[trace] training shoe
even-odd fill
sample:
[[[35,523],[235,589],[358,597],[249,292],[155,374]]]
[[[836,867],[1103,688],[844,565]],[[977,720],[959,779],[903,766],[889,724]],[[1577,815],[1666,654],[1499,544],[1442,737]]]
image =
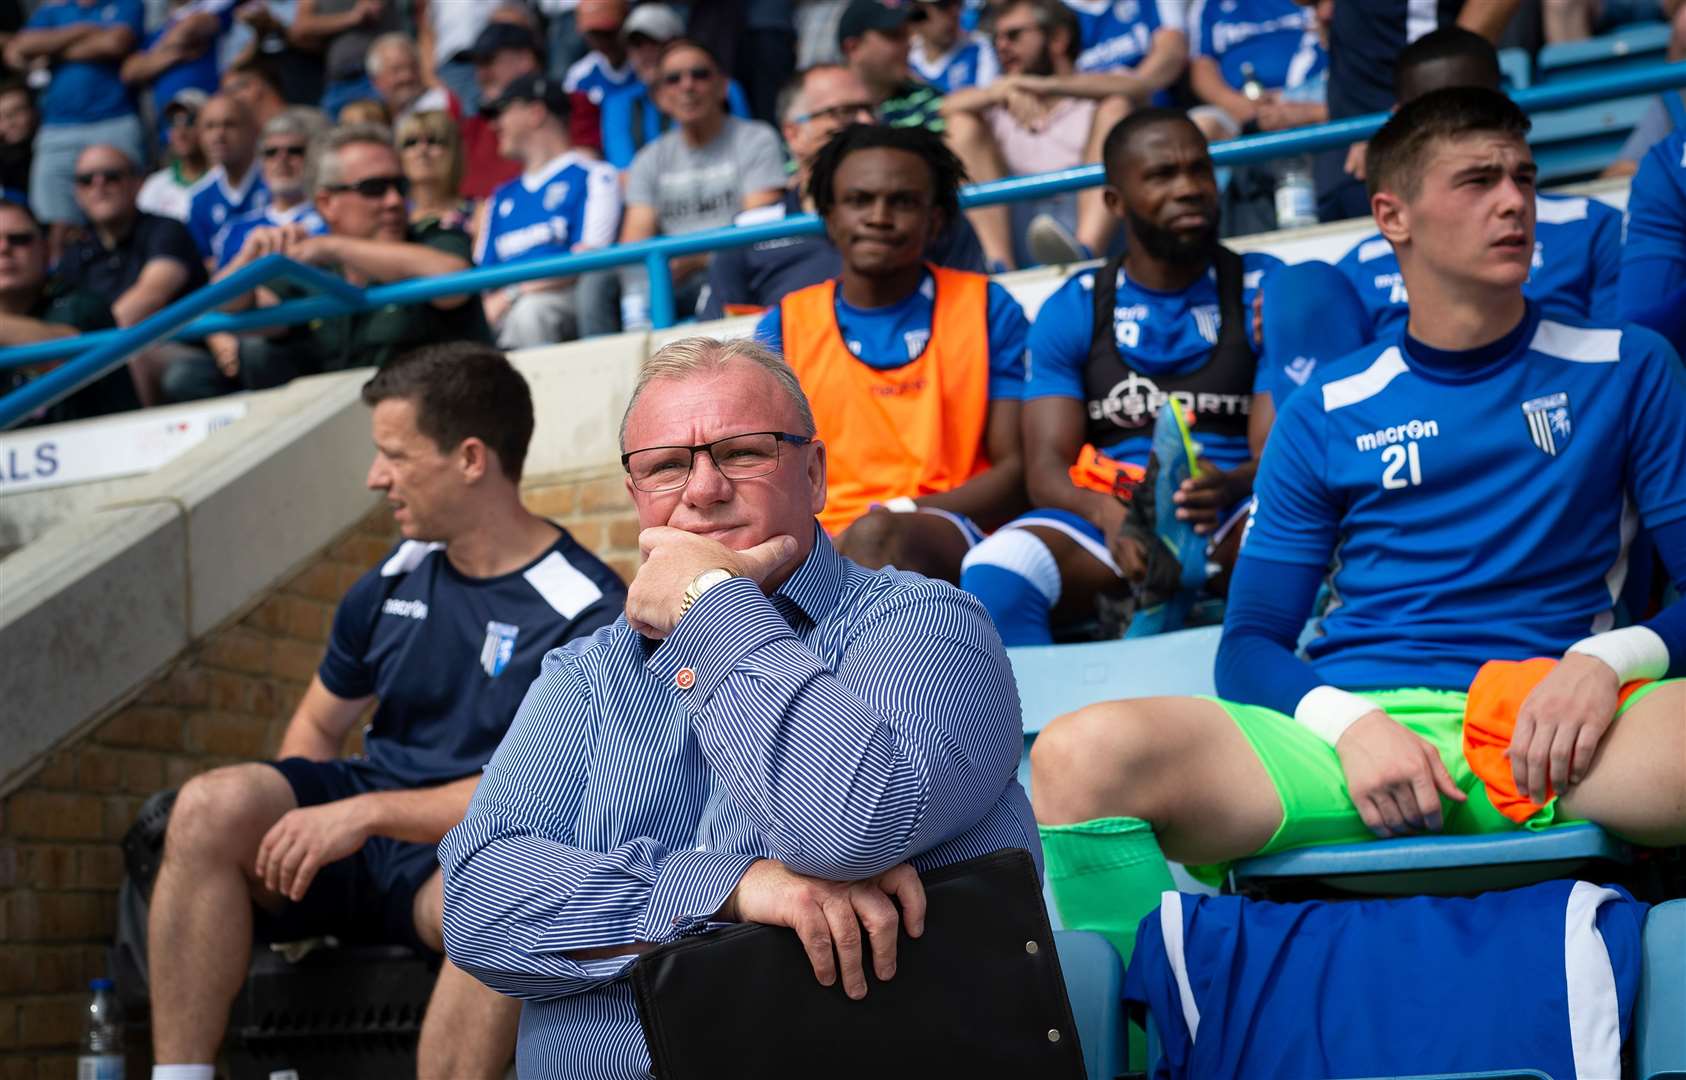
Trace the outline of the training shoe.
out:
[[[1030,253],[1037,263],[1044,265],[1061,265],[1089,260],[1094,256],[1087,247],[1079,242],[1074,235],[1049,213],[1035,215],[1026,229],[1026,243]]]

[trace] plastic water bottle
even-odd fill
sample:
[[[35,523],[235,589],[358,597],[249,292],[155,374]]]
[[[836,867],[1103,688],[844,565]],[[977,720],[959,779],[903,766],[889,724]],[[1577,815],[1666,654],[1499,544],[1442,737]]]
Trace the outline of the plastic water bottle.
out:
[[[77,1070],[77,1080],[124,1080],[125,1065],[123,1019],[121,1005],[111,979],[97,978],[90,982],[91,995],[88,1006]]]
[[[1248,100],[1256,102],[1262,99],[1265,91],[1262,82],[1258,79],[1256,70],[1250,62],[1243,62],[1241,69],[1243,80],[1241,92]]]
[[[1284,159],[1278,166],[1278,179],[1274,194],[1278,229],[1299,228],[1317,224],[1318,220],[1312,162],[1306,155]]]

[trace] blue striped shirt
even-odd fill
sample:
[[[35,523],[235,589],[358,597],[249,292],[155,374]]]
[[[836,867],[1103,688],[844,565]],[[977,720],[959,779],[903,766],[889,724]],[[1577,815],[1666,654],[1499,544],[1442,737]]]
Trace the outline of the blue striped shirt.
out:
[[[922,871],[1010,846],[1041,854],[1029,802],[1015,778],[1022,737],[1018,695],[1000,639],[976,599],[948,585],[896,570],[869,571],[841,557],[818,528],[813,552],[772,599],[747,578],[724,581],[698,600],[665,642],[650,642],[629,629],[625,619],[550,653],[502,745],[488,764],[467,816],[439,845],[445,888],[444,933],[452,961],[498,991],[525,999],[517,1060],[521,1075],[619,1078],[651,1075],[624,957],[576,962],[568,953],[703,933],[751,863],[768,856],[803,874],[835,880],[863,879],[906,860]]]

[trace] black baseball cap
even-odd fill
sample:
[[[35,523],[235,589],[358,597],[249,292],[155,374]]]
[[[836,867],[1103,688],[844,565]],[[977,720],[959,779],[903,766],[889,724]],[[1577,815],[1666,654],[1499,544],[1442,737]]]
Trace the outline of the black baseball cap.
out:
[[[900,29],[906,25],[911,10],[904,0],[851,0],[838,21],[838,44],[840,48],[846,40],[863,36],[869,30],[888,32]]]
[[[492,120],[507,107],[518,102],[538,102],[543,104],[556,116],[566,118],[569,112],[568,96],[561,86],[541,75],[529,75],[516,78],[491,102],[481,104],[480,113]]]
[[[495,21],[487,24],[468,51],[469,58],[476,63],[486,63],[493,59],[497,52],[507,50],[522,50],[529,51],[542,62],[544,58],[544,51],[537,39],[528,29],[510,23]]]

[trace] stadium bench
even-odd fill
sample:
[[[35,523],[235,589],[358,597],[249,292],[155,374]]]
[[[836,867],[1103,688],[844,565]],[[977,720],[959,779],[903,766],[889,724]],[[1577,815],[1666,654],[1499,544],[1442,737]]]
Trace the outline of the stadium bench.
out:
[[[1536,62],[1537,82],[1544,83],[1585,75],[1606,68],[1630,64],[1639,60],[1663,60],[1671,34],[1668,24],[1659,20],[1629,25],[1600,36],[1572,42],[1549,44],[1540,49]]]
[[[1634,1023],[1635,1072],[1639,1080],[1686,1080],[1686,898],[1657,905],[1650,910],[1643,932],[1643,967]]]
[[[1519,886],[1558,877],[1576,875],[1586,864],[1598,862],[1628,863],[1632,858],[1631,848],[1593,824],[1578,824],[1548,829],[1491,835],[1424,836],[1302,848],[1239,861],[1231,871],[1231,884],[1234,889],[1266,892],[1291,886],[1301,891],[1312,884],[1336,891],[1376,895],[1454,895]]]
[[[1055,931],[1055,945],[1082,1049],[1086,1073],[1090,1080],[1112,1080],[1128,1070],[1128,1060],[1123,1005],[1124,966],[1116,951],[1104,937],[1092,931]]]
[[[1542,182],[1596,174],[1611,162],[1653,98],[1648,94],[1536,114],[1529,138]]]

